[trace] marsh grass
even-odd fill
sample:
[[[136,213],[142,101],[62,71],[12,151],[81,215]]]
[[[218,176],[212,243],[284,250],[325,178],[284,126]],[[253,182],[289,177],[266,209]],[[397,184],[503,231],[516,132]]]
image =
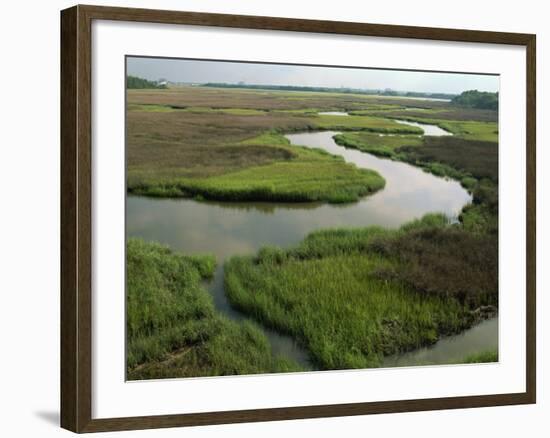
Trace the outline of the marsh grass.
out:
[[[356,116],[350,115],[345,117],[336,115],[319,115],[313,119],[312,124],[319,129],[336,130],[354,130],[381,133],[408,134],[422,134],[422,129],[416,127],[400,124],[390,119],[380,117],[362,116]]]
[[[269,110],[297,110],[315,108],[321,111],[337,110],[342,111],[366,110],[375,107],[382,109],[389,106],[393,108],[411,106],[429,109],[434,108],[441,108],[454,109],[449,103],[433,101],[406,99],[391,97],[346,93],[313,92],[240,89],[188,86],[172,87],[168,90],[127,90],[128,102],[143,104],[151,103],[165,105],[222,108],[247,108]]]
[[[242,115],[246,116],[253,115],[263,115],[267,113],[262,110],[239,108],[221,108],[199,107],[188,107],[172,105],[142,104],[134,104],[128,104],[128,111],[155,112],[178,112],[183,113],[206,114],[221,114]]]
[[[261,249],[255,256],[230,258],[225,267],[225,285],[230,302],[257,322],[291,336],[309,351],[315,365],[322,369],[378,367],[383,357],[434,343],[442,336],[460,332],[476,322],[475,306],[497,303],[498,182],[497,143],[480,140],[497,138],[496,123],[448,120],[451,109],[443,104],[359,97],[350,95],[189,88],[181,90],[128,91],[128,191],[143,195],[238,201],[306,201],[349,202],[383,187],[385,182],[377,173],[360,169],[322,151],[292,146],[281,133],[316,129],[337,129],[346,131],[335,139],[340,144],[419,166],[437,175],[454,178],[474,194],[474,202],[462,211],[460,224],[450,225],[443,216],[431,215],[396,230],[377,228],[326,230],[310,234],[297,246],[287,249],[271,247]],[[131,379],[296,371],[299,366],[285,359],[272,357],[267,339],[253,322],[235,323],[217,313],[202,282],[213,274],[214,260],[210,257],[184,257],[158,245],[132,240],[128,241],[128,375]],[[422,106],[422,111],[407,111],[408,120],[436,124],[455,133],[455,137],[421,139],[416,130],[391,121],[400,105]],[[352,111],[355,115],[343,117],[315,114],[325,110]],[[379,137],[378,132],[400,134]]]
[[[347,132],[334,136],[335,141],[342,146],[356,149],[376,155],[396,160],[404,161],[419,167],[435,175],[455,179],[473,195],[473,203],[464,207],[459,217],[466,231],[496,235],[498,230],[498,143],[478,140],[469,140],[461,137],[449,136],[436,137],[432,136],[419,137],[413,136],[379,136],[367,133],[351,133]]]
[[[391,136],[387,135],[381,136],[377,134],[362,132],[345,132],[334,136],[334,141],[339,145],[369,153],[381,157],[398,159],[396,149],[405,146],[417,146],[422,144],[422,138],[416,135],[397,135]]]
[[[486,178],[498,182],[498,143],[475,140],[469,140],[457,137],[436,137],[428,136],[423,138],[421,143],[414,146],[404,145],[397,149],[395,152],[405,154],[407,161],[414,163],[418,162],[427,164],[440,163],[449,166],[465,175],[469,175],[480,180]]]
[[[227,201],[274,201],[297,202],[325,201],[332,203],[353,202],[384,187],[385,181],[377,172],[358,168],[354,164],[345,163],[341,157],[333,156],[321,150],[291,146],[285,137],[275,132],[268,132],[242,142],[242,146],[233,146],[234,154],[252,153],[257,150],[266,157],[264,149],[272,153],[273,161],[269,164],[251,166],[239,171],[230,172],[205,178],[166,178],[150,177],[145,174],[137,179],[135,173],[128,178],[128,192],[135,194],[163,197],[201,197],[207,199]]]
[[[424,113],[413,116],[410,114],[397,115],[394,113],[387,113],[384,117],[392,118],[414,122],[430,124],[436,125],[445,130],[451,132],[454,136],[469,140],[474,140],[498,143],[498,122],[473,121],[455,120],[439,119],[438,114],[431,114],[435,117],[424,117]]]
[[[498,233],[498,180],[499,176],[498,157],[498,143],[475,140],[469,140],[457,137],[425,137],[421,145],[417,146],[404,146],[395,150],[398,158],[421,167],[437,175],[453,178],[460,182],[462,186],[469,190],[473,196],[473,203],[464,207],[459,217],[466,231],[489,234],[493,240]]]
[[[470,178],[464,181],[465,186],[473,187],[473,178],[480,180],[486,178],[498,183],[498,143],[490,141],[473,140],[454,136],[427,136],[423,137],[402,135],[388,136],[379,136],[367,133],[346,133],[335,135],[335,141],[342,146],[356,149],[376,155],[407,162],[427,169],[440,176],[448,176],[460,181],[464,178]]]
[[[127,375],[130,380],[140,379],[281,372],[301,369],[289,359],[273,358],[268,340],[259,328],[251,322],[238,323],[228,320],[215,310],[211,297],[204,288],[203,281],[213,275],[215,264],[213,256],[185,256],[172,252],[168,247],[132,238],[127,240]]]
[[[229,201],[333,202],[352,202],[383,187],[383,179],[378,175],[316,151],[304,151],[288,144],[281,133],[314,130],[329,130],[333,129],[382,133],[421,133],[420,129],[400,124],[387,118],[362,115],[342,117],[317,114],[328,108],[334,110],[400,108],[399,104],[381,99],[325,93],[269,92],[254,90],[237,90],[200,87],[184,87],[167,90],[128,90],[127,125],[127,188],[130,193],[160,197],[200,197],[205,199]],[[300,99],[290,103],[290,98]]]
[[[377,227],[318,231],[309,235],[296,247],[284,250],[276,247],[263,248],[253,257],[233,257],[225,264],[225,279],[226,293],[233,304],[264,325],[291,336],[309,350],[312,358],[321,369],[357,368],[379,366],[383,356],[406,351],[434,343],[441,336],[459,332],[472,325],[475,321],[472,311],[478,300],[465,299],[453,290],[448,290],[442,276],[450,273],[458,291],[469,291],[479,278],[464,276],[464,272],[475,269],[478,273],[480,256],[461,257],[456,261],[454,252],[460,250],[463,255],[483,248],[483,243],[454,237],[458,227],[447,224],[446,217],[430,215],[398,230],[388,230]],[[494,298],[493,283],[478,287],[480,296]],[[433,258],[428,254],[441,244],[443,239],[452,240],[454,245],[436,252]],[[417,287],[423,281],[437,286],[427,290]],[[424,269],[424,256],[429,258],[434,268]],[[493,257],[496,253],[485,251],[488,257]],[[415,254],[421,254],[421,259],[416,258]]]
[[[467,189],[473,189],[476,185],[477,180],[488,179],[498,183],[498,143],[466,139],[458,137],[442,136],[427,136],[423,137],[402,135],[388,136],[379,136],[367,133],[346,133],[335,135],[334,140],[341,146],[356,149],[376,155],[407,162],[423,168],[438,176],[444,176],[459,180]]]
[[[374,238],[368,249],[383,256],[397,261],[396,265],[380,268],[376,274],[381,279],[394,279],[404,284],[410,289],[426,295],[434,295],[444,298],[452,298],[471,309],[487,305],[496,305],[498,301],[498,250],[497,239],[490,235],[472,233],[459,226],[451,227],[422,226],[394,236]]]

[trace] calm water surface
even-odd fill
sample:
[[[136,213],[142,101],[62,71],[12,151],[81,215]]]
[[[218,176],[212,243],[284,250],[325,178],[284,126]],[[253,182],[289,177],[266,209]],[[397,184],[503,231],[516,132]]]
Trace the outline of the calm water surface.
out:
[[[395,120],[395,122],[402,124],[421,128],[424,131],[424,135],[429,136],[449,136],[454,134],[441,128],[435,125],[423,124],[424,123],[413,122],[402,120]]]
[[[359,151],[338,146],[331,138],[338,132],[325,131],[286,135],[292,144],[323,149],[361,167],[377,170],[387,181],[384,189],[355,203],[332,205],[317,203],[264,203],[206,202],[189,199],[162,199],[128,196],[126,222],[128,235],[156,241],[169,245],[173,249],[187,254],[210,253],[216,255],[218,267],[214,278],[208,285],[217,308],[232,319],[241,320],[247,318],[231,307],[225,295],[223,287],[223,263],[228,257],[240,254],[253,254],[263,245],[275,245],[286,247],[299,243],[310,231],[333,227],[356,227],[374,225],[395,227],[430,212],[442,212],[451,218],[456,217],[464,205],[471,201],[471,197],[457,182],[434,176],[408,164],[382,159]],[[303,364],[308,365],[308,355],[289,337],[280,335],[273,331],[266,330],[274,354],[284,354]]]
[[[481,352],[491,350],[498,350],[498,316],[484,321],[459,335],[444,338],[432,346],[418,349],[407,353],[390,356],[384,358],[382,366],[387,367],[410,366],[428,364],[449,364],[458,363],[466,357]]]
[[[320,112],[317,114],[322,115],[333,115],[342,116],[346,116],[350,115],[346,112],[334,111],[330,111],[326,112]]]

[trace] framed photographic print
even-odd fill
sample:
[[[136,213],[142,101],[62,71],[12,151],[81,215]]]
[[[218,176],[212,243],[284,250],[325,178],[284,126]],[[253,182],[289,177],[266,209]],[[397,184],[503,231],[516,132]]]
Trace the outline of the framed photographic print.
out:
[[[88,6],[76,6],[61,12],[61,117],[62,121],[61,248],[61,426],[76,432],[106,431],[535,403],[535,35],[522,34]]]

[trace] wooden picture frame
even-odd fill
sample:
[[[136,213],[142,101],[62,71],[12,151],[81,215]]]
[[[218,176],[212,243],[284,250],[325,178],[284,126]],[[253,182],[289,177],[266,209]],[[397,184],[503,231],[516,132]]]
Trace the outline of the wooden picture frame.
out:
[[[87,6],[80,5],[61,11],[61,427],[76,432],[91,432],[298,419],[508,405],[536,403],[536,250],[535,245],[536,209],[535,198],[536,80],[535,75],[536,35],[526,34],[309,20],[282,18]],[[324,405],[185,414],[92,419],[92,254],[92,158],[91,154],[92,110],[91,72],[92,68],[92,24],[93,20],[105,20],[288,31],[461,42],[472,42],[524,46],[526,50],[527,103],[526,126],[527,162],[526,311],[526,392],[519,393]]]

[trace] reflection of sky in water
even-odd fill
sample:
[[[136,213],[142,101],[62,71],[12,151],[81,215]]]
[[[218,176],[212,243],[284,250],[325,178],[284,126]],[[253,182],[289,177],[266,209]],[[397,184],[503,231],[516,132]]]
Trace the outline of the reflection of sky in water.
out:
[[[331,115],[342,116],[346,116],[350,115],[346,112],[336,111],[328,111],[324,112],[320,112],[317,114],[322,115]]]
[[[127,200],[127,235],[159,241],[185,253],[214,253],[221,261],[230,255],[252,253],[265,244],[287,246],[297,243],[309,232],[323,228],[377,225],[395,227],[430,212],[441,212],[455,217],[464,205],[470,201],[470,196],[457,182],[436,177],[408,164],[379,158],[351,149],[346,149],[335,144],[332,138],[335,132],[325,132],[287,135],[292,143],[312,147],[321,147],[333,154],[343,156],[347,162],[354,162],[357,166],[377,170],[386,180],[386,188],[355,203],[335,205],[314,203],[303,204],[233,203],[199,202],[188,199],[156,199],[130,196]]]
[[[423,129],[424,135],[431,136],[444,136],[453,135],[452,133],[445,130],[436,125],[431,125],[414,122],[407,121],[403,120],[394,120],[398,123],[416,127]],[[410,108],[405,108],[408,109]]]

